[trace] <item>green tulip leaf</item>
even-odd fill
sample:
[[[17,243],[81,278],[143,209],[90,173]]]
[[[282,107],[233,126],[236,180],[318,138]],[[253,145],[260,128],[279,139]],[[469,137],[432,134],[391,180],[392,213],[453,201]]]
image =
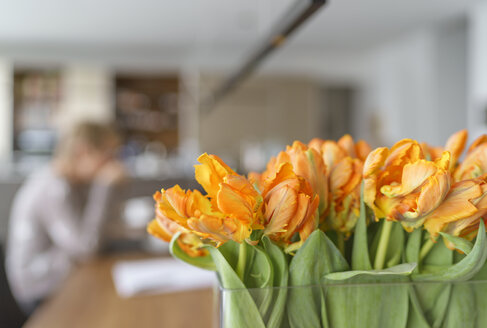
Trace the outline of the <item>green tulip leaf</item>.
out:
[[[321,327],[323,324],[322,320],[324,308],[322,302],[324,300],[323,291],[320,285],[322,277],[328,273],[348,270],[349,267],[346,261],[330,239],[320,230],[315,230],[307,239],[291,260],[289,268],[289,286],[302,286],[298,288],[290,288],[289,293],[287,307],[289,322],[291,327]]]
[[[419,263],[419,256],[421,245],[422,230],[420,229],[415,229],[414,231],[408,234],[408,239],[406,245],[405,251],[404,252],[404,256],[405,262],[410,263]],[[418,267],[416,267],[415,272],[419,271],[418,270]]]
[[[400,263],[403,255],[403,251],[405,247],[404,242],[405,244],[405,232],[401,224],[394,222],[393,225],[387,249],[385,262],[387,267],[392,267]]]
[[[414,270],[415,265],[411,265],[406,270],[399,268],[401,274],[388,272],[386,274],[370,271],[365,274],[362,272],[352,276],[346,274],[341,278],[347,278],[346,283],[342,283],[344,280],[327,280],[326,291],[326,298],[328,313],[328,319],[330,327],[350,328],[361,327],[390,327],[405,328],[407,324],[409,305],[408,282],[409,280],[407,274]],[[334,275],[336,279],[339,275]]]
[[[443,281],[466,280],[471,278],[481,269],[485,262],[487,257],[487,248],[484,222],[481,220],[475,244],[470,253],[457,263],[447,268],[434,273],[421,273],[412,275],[412,279],[415,281]]]
[[[432,328],[437,328],[441,327],[449,302],[451,290],[451,285],[443,283],[417,283],[413,288],[418,301],[421,306],[424,317]],[[443,242],[435,244],[423,261],[420,268],[420,273],[430,273],[444,270],[452,266],[453,262],[453,251],[447,248]],[[425,234],[423,239],[426,243],[430,238],[428,234]],[[411,275],[413,276],[418,273],[415,272]]]
[[[407,324],[407,328],[431,328],[430,324],[429,324],[424,315],[424,313],[420,303],[416,294],[415,288],[410,285],[408,289],[410,298],[409,310]]]
[[[354,233],[354,238],[352,252],[352,269],[357,270],[371,270],[372,268],[370,260],[368,243],[367,238],[366,206],[363,200],[363,191],[364,185],[362,181],[361,191],[360,214],[359,218],[356,225]]]
[[[478,312],[473,288],[475,288],[473,285],[465,283],[457,283],[453,284],[448,308],[444,322],[442,326],[444,328],[455,328],[459,327],[466,328],[475,328],[477,320],[476,316]],[[486,325],[484,321],[482,325]]]
[[[272,300],[274,271],[268,254],[258,247],[245,243],[241,246],[246,248],[246,252],[247,258],[244,283],[249,290],[258,308],[262,318],[266,317],[271,305]]]
[[[286,257],[281,248],[271,242],[267,236],[262,237],[262,246],[264,250],[268,255],[274,269],[274,280],[273,287],[281,287],[274,290],[273,307],[268,318],[266,318],[266,328],[278,328],[282,327],[283,320],[285,320],[285,308],[287,297],[288,278],[289,274],[288,265]]]
[[[204,256],[196,257],[192,257],[182,250],[179,245],[177,241],[181,234],[180,231],[173,236],[169,245],[169,250],[172,256],[180,260],[196,267],[208,270],[215,271],[216,269],[215,265],[212,258],[210,254]]]
[[[473,244],[469,241],[463,238],[454,236],[441,232],[440,233],[443,238],[444,238],[450,242],[455,246],[455,248],[461,251],[467,255],[471,252],[473,248]]]
[[[484,281],[487,281],[487,261],[482,268],[475,276],[472,280],[473,280],[472,285],[474,292],[477,309],[482,309],[481,311],[477,311],[477,327],[482,327],[487,321],[487,311],[483,310],[484,309],[487,309],[487,283]]]
[[[232,267],[235,271],[237,266],[240,250],[240,244],[234,241],[231,240],[218,247],[218,249],[222,255],[231,267]],[[246,263],[250,260],[247,258]]]
[[[246,328],[250,327],[265,328],[261,315],[249,291],[220,250],[225,244],[218,248],[211,246],[205,246],[209,250],[215,264],[222,287],[225,288],[222,301],[223,321],[224,327]]]
[[[408,276],[413,272],[417,265],[416,263],[405,263],[401,264],[382,270],[359,270],[340,272],[336,272],[328,274],[324,277],[328,280],[345,280],[360,275],[369,275],[373,276],[390,275],[397,275]]]

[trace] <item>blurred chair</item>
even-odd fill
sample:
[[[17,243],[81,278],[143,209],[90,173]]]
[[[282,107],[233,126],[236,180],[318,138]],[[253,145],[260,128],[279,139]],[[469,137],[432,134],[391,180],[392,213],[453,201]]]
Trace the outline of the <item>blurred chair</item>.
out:
[[[17,304],[10,290],[5,270],[5,261],[3,247],[0,243],[0,327],[11,328],[21,327],[24,323],[26,321],[26,317],[20,309]]]

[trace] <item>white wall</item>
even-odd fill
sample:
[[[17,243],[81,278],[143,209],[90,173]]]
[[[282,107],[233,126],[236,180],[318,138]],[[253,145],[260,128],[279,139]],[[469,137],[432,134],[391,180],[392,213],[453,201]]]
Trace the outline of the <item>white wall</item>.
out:
[[[469,14],[469,29],[468,50],[469,54],[468,59],[468,95],[469,99],[468,108],[468,128],[478,134],[483,133],[487,133],[487,70],[487,2],[478,2],[471,10]]]
[[[12,100],[13,94],[13,69],[11,64],[6,60],[0,59],[0,161],[9,161],[12,155],[13,135],[13,98]]]
[[[441,146],[453,132],[467,127],[467,90],[466,81],[467,71],[466,66],[467,26],[464,19],[451,22],[413,33],[370,51],[365,62],[369,70],[364,76],[358,104],[359,110],[355,124],[359,136],[368,140],[375,146],[391,144],[402,138],[411,138]]]
[[[356,126],[359,136],[371,141],[374,145],[389,144],[406,137],[437,143],[438,125],[435,120],[438,115],[435,102],[434,39],[433,35],[426,30],[403,38],[378,48],[368,54],[369,70],[364,83],[361,106],[362,116]]]

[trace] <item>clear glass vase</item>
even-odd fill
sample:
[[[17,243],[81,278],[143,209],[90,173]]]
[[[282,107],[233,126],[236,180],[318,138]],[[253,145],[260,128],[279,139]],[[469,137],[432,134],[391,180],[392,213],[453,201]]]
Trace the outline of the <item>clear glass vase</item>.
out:
[[[227,328],[288,327],[316,328],[353,328],[360,327],[375,328],[401,327],[412,328],[445,327],[487,327],[487,280],[473,280],[461,282],[388,282],[386,277],[369,283],[355,284],[329,284],[310,286],[277,288],[229,289],[219,288],[220,327]]]

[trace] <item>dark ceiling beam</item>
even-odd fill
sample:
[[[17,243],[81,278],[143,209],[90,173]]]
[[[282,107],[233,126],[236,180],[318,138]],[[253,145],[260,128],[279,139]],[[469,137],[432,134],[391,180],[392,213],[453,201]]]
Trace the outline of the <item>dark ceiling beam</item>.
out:
[[[232,91],[255,71],[255,70],[263,61],[267,57],[275,50],[283,45],[288,39],[290,35],[294,32],[326,3],[326,0],[296,0],[295,3],[277,23],[270,34],[265,40],[248,58],[243,65],[227,78],[224,81],[202,104],[202,113],[207,114],[213,110],[219,101],[220,101]]]

